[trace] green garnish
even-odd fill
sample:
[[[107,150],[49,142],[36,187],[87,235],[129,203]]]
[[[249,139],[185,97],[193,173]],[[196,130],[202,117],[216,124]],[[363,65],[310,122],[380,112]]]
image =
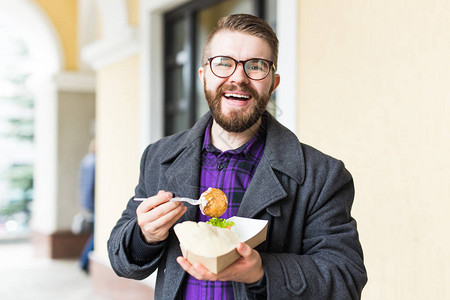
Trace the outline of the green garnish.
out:
[[[210,220],[205,223],[210,224],[217,227],[224,228],[230,228],[235,225],[235,223],[229,220],[224,219],[220,218],[211,218]]]

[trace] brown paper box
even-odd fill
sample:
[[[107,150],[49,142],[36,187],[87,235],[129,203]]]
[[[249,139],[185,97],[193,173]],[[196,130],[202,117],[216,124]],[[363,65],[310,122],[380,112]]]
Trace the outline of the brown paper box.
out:
[[[235,224],[232,229],[238,237],[238,240],[247,244],[253,248],[265,241],[267,233],[267,220],[262,220],[238,217],[235,216],[228,219],[234,222]],[[199,262],[212,272],[216,274],[237,260],[240,256],[237,251],[236,248],[224,255],[211,257],[200,256],[183,248],[183,247],[180,243],[180,246],[183,256],[192,264]]]

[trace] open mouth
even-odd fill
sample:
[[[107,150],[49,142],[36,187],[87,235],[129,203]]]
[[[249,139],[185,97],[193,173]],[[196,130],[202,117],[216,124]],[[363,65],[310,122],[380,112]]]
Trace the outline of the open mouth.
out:
[[[230,93],[226,93],[225,92],[224,97],[231,100],[240,101],[246,101],[250,99],[250,96],[248,95],[242,94]]]

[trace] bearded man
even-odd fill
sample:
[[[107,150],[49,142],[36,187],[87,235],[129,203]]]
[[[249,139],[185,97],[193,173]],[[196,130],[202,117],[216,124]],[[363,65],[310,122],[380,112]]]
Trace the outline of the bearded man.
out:
[[[108,245],[111,264],[117,275],[142,280],[158,269],[155,291],[155,299],[359,299],[367,278],[355,220],[350,216],[355,191],[352,178],[342,162],[299,142],[295,135],[276,121],[266,110],[271,95],[280,84],[280,76],[276,73],[278,50],[278,40],[271,27],[262,19],[245,14],[223,17],[205,43],[199,76],[204,85],[205,96],[210,109],[191,129],[163,139],[148,146],[142,156],[139,182],[133,196],[147,198],[141,203],[131,200],[112,232]],[[208,221],[207,217],[199,213],[198,207],[169,201],[174,195],[196,199],[209,187],[219,188],[228,196],[229,206],[222,218],[237,216],[268,220],[267,240],[254,249],[244,243],[238,243],[237,250],[242,257],[216,275],[200,264],[192,264],[182,257],[178,241],[172,228],[175,224],[186,221]]]

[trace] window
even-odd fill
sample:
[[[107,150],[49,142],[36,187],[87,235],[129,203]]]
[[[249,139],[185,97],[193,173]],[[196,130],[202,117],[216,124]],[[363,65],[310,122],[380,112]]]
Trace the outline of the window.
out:
[[[248,13],[264,17],[275,30],[276,0],[197,0],[188,3],[169,12],[165,16],[165,64],[164,125],[164,134],[169,135],[190,128],[198,118],[208,111],[208,106],[204,99],[203,86],[198,77],[197,72],[200,65],[203,46],[209,33],[215,26],[219,18],[234,13]]]

